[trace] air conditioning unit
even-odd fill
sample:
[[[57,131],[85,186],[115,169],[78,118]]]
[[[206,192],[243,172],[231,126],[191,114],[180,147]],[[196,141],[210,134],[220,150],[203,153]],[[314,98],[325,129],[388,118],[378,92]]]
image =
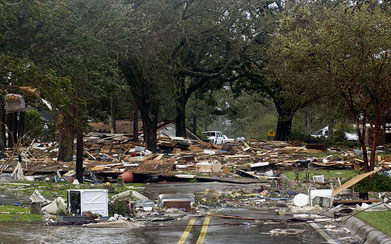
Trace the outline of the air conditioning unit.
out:
[[[67,191],[67,196],[68,212],[77,215],[82,215],[86,212],[90,212],[94,214],[98,214],[104,217],[109,217],[108,208],[108,189],[75,189]]]

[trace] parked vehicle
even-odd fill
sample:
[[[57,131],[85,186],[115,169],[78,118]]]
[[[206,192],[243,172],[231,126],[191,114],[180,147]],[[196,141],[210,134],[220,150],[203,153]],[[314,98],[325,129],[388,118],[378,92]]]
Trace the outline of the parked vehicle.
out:
[[[224,138],[222,133],[220,132],[222,131],[207,131],[202,133],[208,137],[208,142],[219,145],[223,144],[223,140]]]
[[[231,138],[229,138],[225,135],[223,135],[223,143],[222,141],[223,144],[228,143],[232,143],[236,140],[235,139]]]
[[[322,138],[320,137],[328,138],[328,126],[325,127],[317,131],[313,134],[311,134],[312,137],[317,138]],[[358,141],[358,135],[355,133],[344,132],[345,136],[346,139],[352,141]]]

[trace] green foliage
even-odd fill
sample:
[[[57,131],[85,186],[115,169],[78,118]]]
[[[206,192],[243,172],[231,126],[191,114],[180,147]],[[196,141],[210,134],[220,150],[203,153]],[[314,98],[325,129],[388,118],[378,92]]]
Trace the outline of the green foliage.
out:
[[[379,138],[380,134],[374,133],[379,130],[387,118],[383,115],[391,109],[391,88],[390,83],[391,57],[389,53],[391,38],[390,32],[391,20],[391,12],[383,10],[384,4],[377,2],[362,2],[340,1],[330,5],[320,1],[315,1],[300,5],[295,11],[287,12],[285,17],[280,22],[280,29],[279,34],[276,38],[277,48],[283,49],[279,52],[287,59],[282,62],[293,65],[286,66],[291,72],[292,77],[303,77],[317,85],[319,89],[313,90],[313,94],[321,93],[327,95],[328,100],[338,100],[344,103],[350,114],[357,124],[363,124],[372,123],[375,127],[372,136]],[[376,150],[372,150],[370,168],[374,167]],[[369,158],[365,157],[363,161],[367,162]]]
[[[294,128],[295,129],[292,129],[290,134],[288,138],[289,140],[294,141],[308,141],[310,139],[310,135],[306,134],[303,132],[299,130]]]
[[[30,140],[36,139],[40,139],[43,135],[43,129],[44,123],[38,111],[34,110],[30,110],[26,112],[25,117],[25,125],[26,133],[28,133],[28,138],[29,136]]]
[[[118,214],[124,216],[129,216],[131,213],[128,202],[124,200],[115,200],[117,201],[109,202],[108,208],[109,210],[109,215],[112,216],[115,214]]]
[[[218,109],[224,116],[221,116],[212,123],[209,127],[210,130],[219,130],[230,137],[242,137],[258,139],[267,139],[267,132],[271,129],[275,130],[277,118],[274,106],[270,100],[262,96],[243,92],[239,95],[235,95],[231,90],[225,87],[224,89],[213,93],[216,103],[213,107]],[[227,119],[231,123],[226,124]]]
[[[189,182],[190,183],[197,183],[198,182],[197,178],[193,177],[195,178],[190,179]]]
[[[54,120],[50,120],[46,122],[47,124],[48,129],[45,131],[43,139],[45,141],[51,142],[56,141],[56,137],[57,127]]]
[[[196,135],[197,137],[204,141],[208,140],[208,136],[207,135],[203,133],[204,132],[199,129],[201,128],[197,128]]]
[[[369,178],[369,177],[361,181],[354,186],[354,190],[357,192],[390,192],[391,190],[391,177],[376,173],[373,178]]]
[[[332,146],[347,148],[352,148],[356,147],[360,144],[359,143],[355,141],[350,141],[346,139],[345,131],[346,132],[350,133],[354,132],[354,130],[351,124],[352,123],[346,122],[347,123],[341,122],[343,123],[338,123],[336,127],[335,126],[334,136],[332,140],[327,140],[327,145]]]
[[[334,136],[334,141],[337,142],[345,142],[346,140],[345,132],[351,133],[352,131],[353,133],[353,127],[347,123],[340,123],[335,127]]]
[[[350,141],[345,139],[346,140],[340,141],[335,141],[325,140],[325,142],[327,145],[327,146],[331,147],[348,148],[356,148],[360,146],[358,142],[354,141]]]

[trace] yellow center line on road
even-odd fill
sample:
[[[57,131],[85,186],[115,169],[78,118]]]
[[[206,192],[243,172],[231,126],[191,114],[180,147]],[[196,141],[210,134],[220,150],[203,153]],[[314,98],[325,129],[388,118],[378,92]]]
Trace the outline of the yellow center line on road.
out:
[[[205,238],[207,231],[208,227],[211,217],[210,213],[208,213],[208,215],[205,219],[203,225],[198,239],[196,243],[197,244],[202,244]]]
[[[185,230],[177,244],[184,244],[194,224],[196,220],[196,218],[192,218],[189,222]]]

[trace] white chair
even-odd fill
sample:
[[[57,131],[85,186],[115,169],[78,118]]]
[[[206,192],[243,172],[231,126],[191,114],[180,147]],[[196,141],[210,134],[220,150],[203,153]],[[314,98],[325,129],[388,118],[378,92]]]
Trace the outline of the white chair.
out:
[[[322,183],[324,183],[324,175],[314,175],[313,178],[313,182]]]

